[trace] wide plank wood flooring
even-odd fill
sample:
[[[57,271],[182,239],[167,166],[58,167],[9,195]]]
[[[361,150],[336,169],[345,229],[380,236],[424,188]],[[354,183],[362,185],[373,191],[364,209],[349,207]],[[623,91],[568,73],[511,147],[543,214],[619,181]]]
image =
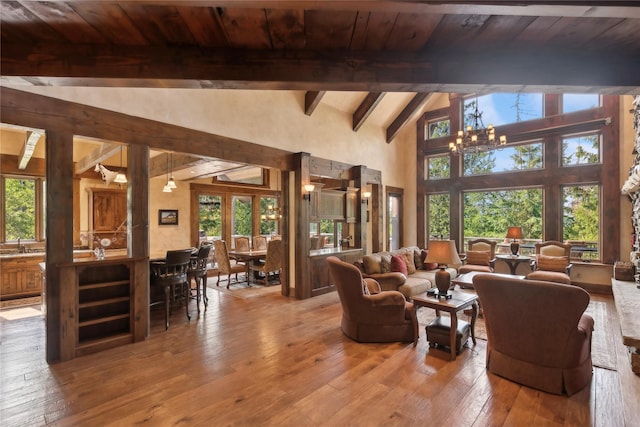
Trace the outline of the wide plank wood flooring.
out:
[[[617,370],[595,368],[591,385],[572,397],[552,395],[521,386],[486,372],[485,365],[486,342],[480,339],[477,346],[464,350],[454,363],[444,360],[438,349],[429,351],[422,326],[419,344],[359,344],[345,337],[340,330],[341,309],[336,292],[300,301],[271,292],[251,299],[209,290],[209,309],[197,317],[194,301],[190,305],[192,320],[187,322],[183,310],[174,310],[169,331],[164,332],[162,310],[153,311],[151,336],[145,341],[51,365],[45,362],[43,316],[12,320],[1,319],[0,368],[0,426],[55,426],[224,426],[228,425],[331,426],[638,426],[640,421],[640,378],[631,373],[612,297],[593,294],[593,298],[607,303],[608,324],[596,325],[614,336]]]

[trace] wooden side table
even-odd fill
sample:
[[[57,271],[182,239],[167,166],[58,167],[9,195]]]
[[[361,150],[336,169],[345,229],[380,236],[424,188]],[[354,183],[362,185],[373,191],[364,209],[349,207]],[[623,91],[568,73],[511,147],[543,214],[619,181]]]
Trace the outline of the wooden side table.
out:
[[[510,269],[510,273],[515,276],[517,268],[520,263],[528,263],[531,261],[531,257],[519,255],[518,256],[508,255],[496,255],[496,258],[507,263]]]
[[[474,293],[458,290],[449,291],[453,296],[449,299],[439,298],[436,294],[435,296],[429,295],[425,292],[412,297],[412,300],[416,308],[423,307],[431,308],[436,310],[436,315],[440,316],[440,311],[444,311],[449,313],[451,319],[450,326],[450,360],[456,360],[456,333],[458,325],[457,313],[469,307],[472,307],[471,330],[471,335],[474,346],[476,345],[475,330],[475,323],[477,318],[478,310],[477,295]]]

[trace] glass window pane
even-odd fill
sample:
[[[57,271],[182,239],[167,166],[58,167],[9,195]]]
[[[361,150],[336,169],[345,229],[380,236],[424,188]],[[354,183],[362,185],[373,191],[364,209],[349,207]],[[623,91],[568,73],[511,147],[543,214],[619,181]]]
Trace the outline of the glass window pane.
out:
[[[562,113],[567,113],[587,109],[598,107],[600,106],[600,96],[597,94],[566,94],[566,93],[562,95]]]
[[[248,237],[251,241],[252,235],[252,200],[251,196],[232,196],[232,238],[242,236]]]
[[[427,233],[429,240],[444,239],[448,239],[450,235],[450,195],[448,194],[431,194],[427,196],[427,202],[428,228]]]
[[[544,165],[543,145],[541,142],[531,143],[504,147],[499,149],[482,152],[463,154],[463,176],[490,174],[501,172],[509,172],[523,170],[527,170],[542,169]]]
[[[492,239],[501,242],[497,248],[497,252],[504,253],[509,253],[509,243],[504,240],[509,226],[521,226],[525,243],[521,245],[521,254],[527,255],[534,252],[533,242],[541,240],[543,228],[542,219],[542,207],[543,193],[542,189],[532,188],[534,189],[490,191],[465,192],[463,197],[464,241],[471,239],[482,238]]]
[[[277,225],[280,218],[280,211],[275,197],[260,197],[260,210],[261,214],[260,227],[260,235],[269,235],[276,234],[277,230]]]
[[[448,118],[447,119],[443,119],[435,121],[429,122],[427,126],[427,139],[433,139],[448,136],[450,135],[450,122]]]
[[[567,166],[585,164],[592,164],[600,162],[600,134],[590,134],[588,135],[566,137],[562,139],[562,165]]]
[[[600,258],[599,253],[599,234],[600,188],[596,185],[585,185],[581,186],[567,186],[563,187],[563,239],[573,244],[572,251],[572,257],[589,260],[596,260]]]
[[[221,197],[219,196],[207,195],[199,195],[199,227],[200,241],[210,241],[222,239],[222,214]]]
[[[481,116],[479,123],[479,128],[485,128],[490,124],[496,126],[535,119],[543,117],[543,94],[539,93],[496,93],[476,97],[468,98],[464,100],[463,107],[463,122],[465,127],[469,126],[475,127],[475,121],[473,115],[477,99],[478,109]]]
[[[446,179],[450,177],[450,156],[448,155],[444,155],[425,157],[426,167],[426,172],[425,176],[429,179]]]
[[[5,214],[6,234],[5,238],[7,241],[14,240],[35,240],[35,196],[35,180],[31,179],[5,178]]]

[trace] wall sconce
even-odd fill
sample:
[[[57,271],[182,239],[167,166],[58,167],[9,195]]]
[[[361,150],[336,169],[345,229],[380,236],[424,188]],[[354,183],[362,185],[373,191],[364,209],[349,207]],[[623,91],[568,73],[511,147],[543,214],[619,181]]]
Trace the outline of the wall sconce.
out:
[[[311,198],[311,192],[314,190],[315,186],[316,185],[311,184],[305,184],[304,187],[305,193],[303,196],[303,198],[309,202],[310,202]]]
[[[362,203],[368,205],[369,198],[371,197],[371,192],[367,191],[366,191],[362,193]]]

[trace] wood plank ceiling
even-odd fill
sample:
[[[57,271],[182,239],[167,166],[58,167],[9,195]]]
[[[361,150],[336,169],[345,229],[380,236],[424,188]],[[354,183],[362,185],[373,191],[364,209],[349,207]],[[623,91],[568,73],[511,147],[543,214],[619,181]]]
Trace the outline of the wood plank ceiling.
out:
[[[475,93],[509,91],[640,94],[640,1],[493,0],[489,1],[309,1],[192,1],[172,2],[148,0],[110,1],[2,1],[0,8],[0,50],[2,82],[34,85],[259,89],[307,91],[304,113],[311,114],[327,91],[354,91],[371,92],[353,112],[353,128],[356,132],[387,92],[412,92],[416,94],[386,129],[389,142],[435,92]]]

